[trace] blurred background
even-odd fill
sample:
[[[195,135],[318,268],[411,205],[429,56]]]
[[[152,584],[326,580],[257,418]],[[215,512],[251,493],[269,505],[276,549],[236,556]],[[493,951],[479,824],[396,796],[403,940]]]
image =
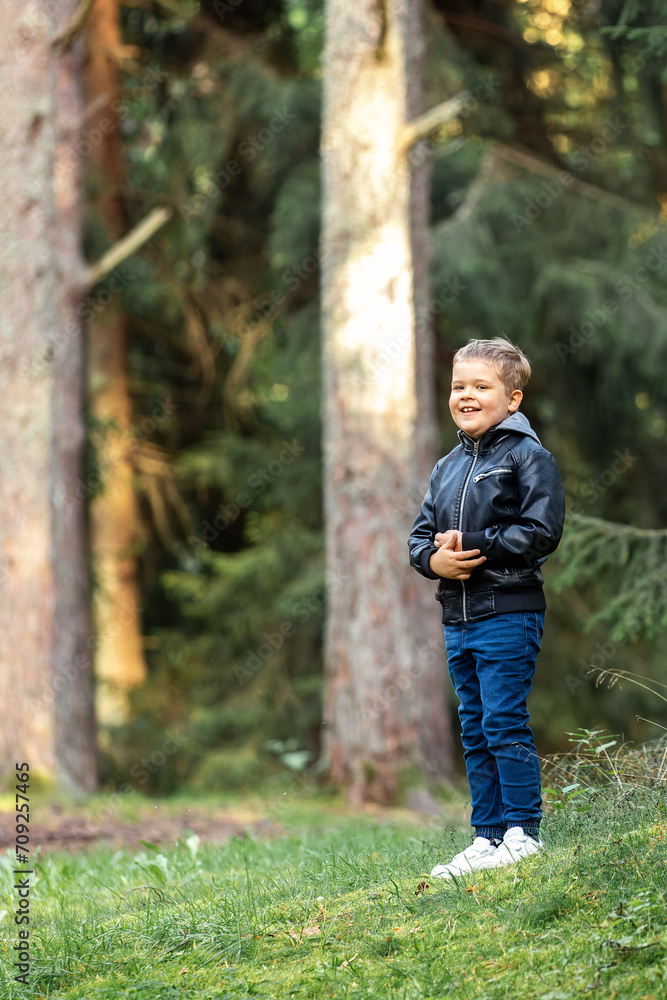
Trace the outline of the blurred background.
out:
[[[74,788],[130,789],[157,796],[184,790],[238,790],[291,780],[297,774],[322,783],[331,778],[323,733],[325,624],[332,586],[327,578],[322,373],[322,97],[326,9],[323,0],[112,0],[24,7],[24,26],[12,29],[14,116],[6,131],[4,455],[2,576],[11,611],[5,611],[2,691],[17,706],[3,737],[3,772],[12,780],[16,760],[33,760],[34,773]],[[435,459],[456,445],[455,429],[447,407],[452,352],[473,337],[508,336],[528,354],[535,368],[522,406],[545,446],[557,457],[569,499],[565,538],[546,566],[548,621],[530,706],[538,746],[546,755],[568,746],[568,733],[598,728],[636,742],[661,736],[664,728],[665,532],[667,531],[667,4],[623,0],[426,0],[421,54],[425,109],[460,96],[457,111],[419,137],[406,156],[411,169],[429,172],[428,304],[418,314],[434,332],[431,375],[436,401]],[[45,319],[50,295],[18,269],[59,267],[81,255],[59,318]],[[52,169],[54,203],[72,228],[57,233],[44,210],[43,238],[26,222],[25,183],[32,199]],[[434,784],[462,776],[455,702],[440,661],[451,760],[428,778]],[[40,97],[29,106],[17,72],[58,20],[60,35],[46,57],[30,64]],[[51,93],[74,94],[49,153],[40,122]],[[77,429],[61,467],[70,478],[44,492],[62,428]],[[82,552],[47,527],[65,510]],[[400,559],[421,494],[402,512]],[[48,412],[37,452],[31,419]],[[32,335],[19,311],[43,309]],[[438,622],[430,585],[413,574]],[[381,632],[393,614],[386,605],[374,626]],[[41,557],[43,594],[30,575]]]

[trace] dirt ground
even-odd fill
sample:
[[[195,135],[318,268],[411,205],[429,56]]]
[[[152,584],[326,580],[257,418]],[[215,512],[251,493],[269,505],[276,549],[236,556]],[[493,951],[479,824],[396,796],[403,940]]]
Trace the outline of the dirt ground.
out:
[[[91,850],[105,846],[117,849],[142,850],[142,840],[166,848],[172,848],[177,840],[183,841],[188,834],[196,833],[204,844],[226,843],[233,836],[268,837],[286,835],[294,815],[289,803],[295,796],[285,800],[257,798],[223,805],[212,800],[195,802],[190,806],[180,801],[165,799],[134,799],[112,794],[102,794],[80,804],[59,803],[39,794],[30,804],[29,843],[31,858],[39,846],[42,852]],[[338,803],[329,807],[320,803],[312,816],[315,822],[324,820],[328,813],[354,815],[361,811],[378,822],[430,826],[438,830],[450,822],[459,827],[464,821],[463,810],[451,812],[440,805],[424,790],[410,790],[404,808],[365,804],[360,810]],[[0,851],[4,853],[9,848],[13,853],[16,846],[16,814],[5,809],[0,809]]]
[[[219,843],[227,841],[233,836],[272,836],[283,832],[277,823],[249,813],[232,813],[223,808],[183,807],[177,811],[163,803],[147,803],[138,809],[136,818],[114,814],[113,807],[93,809],[90,815],[83,809],[65,810],[56,805],[44,805],[33,810],[34,822],[30,823],[30,856],[39,845],[43,854],[47,851],[75,851],[103,846],[118,848],[140,849],[142,840],[164,847],[173,847],[176,840],[195,832],[204,843]],[[16,843],[15,813],[0,812],[0,850],[13,849]]]

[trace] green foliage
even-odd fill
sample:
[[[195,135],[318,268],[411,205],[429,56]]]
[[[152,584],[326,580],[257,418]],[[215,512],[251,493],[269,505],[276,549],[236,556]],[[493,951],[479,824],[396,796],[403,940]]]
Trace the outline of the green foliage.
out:
[[[260,747],[265,740],[298,740],[294,752],[317,757],[322,622],[326,597],[323,575],[320,477],[319,354],[316,284],[319,189],[317,162],[320,94],[313,54],[322,22],[319,5],[277,4],[253,22],[260,34],[249,37],[244,8],[233,5],[203,10],[211,25],[203,34],[201,17],[180,18],[168,4],[152,13],[134,8],[124,12],[124,41],[150,52],[155,85],[147,86],[144,70],[126,75],[121,118],[127,156],[130,221],[140,220],[154,195],[174,208],[173,220],[127,265],[131,278],[121,297],[129,321],[131,379],[140,448],[158,445],[165,469],[162,481],[138,479],[144,520],[142,568],[145,600],[144,629],[150,636],[148,681],[133,695],[133,717],[107,740],[106,777],[123,782],[137,760],[151,759],[169,726],[184,741],[180,751],[148,774],[148,788],[171,790],[187,779],[202,787],[232,787],[290,765]],[[91,218],[87,246],[92,257],[101,253],[99,229]],[[140,420],[158,405],[162,414],[150,427]],[[218,21],[238,39],[229,51]]]
[[[324,0],[288,0],[286,16],[290,25],[294,31],[294,43],[296,48],[299,65],[308,73],[317,73],[320,66],[324,32]]]
[[[288,265],[299,265],[317,250],[320,216],[320,188],[319,163],[315,158],[303,162],[296,166],[284,183],[277,198],[271,221],[272,230],[269,240],[269,250],[272,269],[277,276]]]
[[[137,477],[142,507],[142,587],[150,678],[134,697],[132,722],[109,735],[108,777],[124,781],[134,762],[158,748],[168,725],[184,736],[184,749],[149,776],[148,788],[167,791],[187,780],[234,787],[289,765],[265,747],[294,740],[301,761],[317,759],[325,602],[321,483],[318,285],[320,65],[324,6],[319,0],[188,6],[170,1],[151,9],[123,8],[124,42],[149,53],[155,87],[143,68],[124,77],[122,128],[129,168],[123,203],[131,225],[162,201],[175,209],[171,222],[125,265],[131,278],[121,294],[130,340],[130,376],[139,445],[158,446],[168,472],[159,483]],[[636,714],[653,718],[647,693],[599,689],[583,670],[604,648],[624,651],[610,666],[664,676],[662,627],[666,619],[660,530],[667,517],[667,393],[662,375],[667,359],[667,259],[663,260],[665,154],[663,4],[617,3],[598,8],[571,6],[567,17],[530,0],[486,10],[495,32],[468,37],[430,12],[425,77],[429,106],[467,88],[478,102],[415,151],[432,163],[432,312],[438,340],[436,374],[442,454],[456,443],[447,404],[450,353],[470,338],[505,334],[523,345],[535,366],[522,407],[561,467],[572,512],[559,555],[546,565],[550,612],[531,708],[539,740],[554,747],[564,729],[601,724],[627,733]],[[103,226],[90,216],[85,246],[91,259],[106,249]],[[280,459],[289,444],[295,461]]]
[[[600,621],[611,623],[610,639],[615,643],[634,639],[643,632],[649,638],[655,637],[667,624],[667,530],[642,531],[632,527],[578,514],[570,514],[567,533],[557,555],[564,567],[554,583],[558,588],[584,581],[591,581],[600,597],[600,609],[589,618],[586,628],[590,630]]]
[[[645,0],[624,0],[615,24],[602,27],[600,32],[614,41],[622,40],[635,47],[645,59],[658,59],[667,54],[667,4],[662,0],[654,0],[650,3]]]
[[[640,4],[619,18],[610,4],[597,22],[573,10],[560,31],[550,7],[550,29],[563,37],[549,57],[537,44],[523,68],[525,118],[513,120],[510,136],[526,155],[534,141],[539,152],[516,159],[514,151],[485,140],[478,111],[464,121],[463,137],[433,151],[434,196],[431,283],[434,319],[443,363],[437,374],[441,409],[441,454],[456,442],[446,407],[451,353],[470,338],[504,334],[525,348],[534,366],[522,406],[545,445],[556,455],[565,483],[570,513],[561,547],[545,568],[550,611],[531,703],[531,714],[540,745],[557,743],[559,731],[577,724],[610,725],[636,737],[643,726],[634,717],[656,719],[655,702],[647,692],[597,686],[592,668],[638,672],[650,683],[664,680],[664,625],[667,619],[662,528],[667,518],[663,438],[667,429],[667,396],[662,375],[667,357],[667,258],[663,252],[664,218],[656,214],[652,162],[664,161],[666,146],[660,123],[665,107],[647,95],[659,92],[656,62],[617,35],[599,34],[608,19],[626,24],[661,24],[658,6]],[[523,28],[534,35],[547,16],[539,3],[515,8]],[[479,106],[507,105],[508,80],[500,70],[503,87]],[[507,120],[499,116],[485,136],[507,142]],[[500,55],[479,48],[497,74]],[[546,127],[550,144],[538,143],[539,128]],[[586,42],[582,47],[569,41],[573,29]],[[649,44],[659,45],[657,29]],[[577,638],[578,629],[592,638]]]
[[[612,726],[636,737],[642,730],[634,717],[657,718],[650,696],[637,690],[629,696],[597,687],[589,665],[640,671],[650,678],[665,679],[663,628],[667,618],[667,592],[664,585],[665,461],[661,442],[667,428],[667,397],[662,376],[666,360],[667,271],[661,261],[663,254],[662,232],[633,211],[551,181],[551,189],[527,170],[510,175],[496,174],[486,182],[469,217],[446,216],[434,229],[431,286],[438,337],[448,355],[470,338],[505,334],[526,349],[535,370],[522,406],[545,445],[556,455],[565,483],[570,513],[559,551],[546,564],[549,607],[547,626],[531,701],[531,714],[540,745],[555,745],[560,731],[582,723]],[[452,185],[460,186],[462,166],[469,164],[469,191],[484,159],[463,149],[443,158],[437,170],[441,192],[446,190],[447,171],[451,169]],[[442,453],[455,445],[454,430],[442,405]],[[448,392],[448,366],[444,363],[437,377],[443,404]],[[593,635],[589,641],[576,637],[577,629]]]

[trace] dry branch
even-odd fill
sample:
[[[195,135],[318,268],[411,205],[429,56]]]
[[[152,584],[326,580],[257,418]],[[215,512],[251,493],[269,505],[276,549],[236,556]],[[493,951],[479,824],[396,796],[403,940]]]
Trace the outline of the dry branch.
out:
[[[462,92],[449,100],[437,105],[404,126],[401,137],[401,148],[406,151],[419,140],[428,137],[442,125],[456,117],[465,102],[471,95],[467,92]]]
[[[565,172],[569,174],[571,178],[567,184],[568,189],[575,191],[584,196],[596,201],[602,202],[627,211],[646,212],[646,207],[630,201],[596,186],[573,177],[570,171],[565,171],[527,152],[498,142],[494,147],[497,154],[522,169],[548,177],[558,179],[561,173]]]
[[[451,217],[437,227],[437,238],[440,239],[469,218],[475,209],[484,190],[493,173],[495,165],[495,152],[492,146],[485,153],[476,176],[468,189],[465,199]]]
[[[78,33],[82,30],[96,0],[81,0],[71,20],[62,31],[58,33],[50,44],[55,47],[61,47],[63,51],[67,50]]]
[[[88,268],[85,277],[85,283],[88,287],[92,287],[103,277],[110,272],[120,263],[138,249],[160,228],[170,219],[173,213],[171,209],[164,207],[160,207],[155,209],[129,233],[115,244],[95,263]]]

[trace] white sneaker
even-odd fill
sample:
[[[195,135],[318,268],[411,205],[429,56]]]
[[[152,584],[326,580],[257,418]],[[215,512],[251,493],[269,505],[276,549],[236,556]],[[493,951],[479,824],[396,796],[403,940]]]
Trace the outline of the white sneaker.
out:
[[[473,843],[465,850],[457,854],[449,864],[435,866],[431,872],[429,877],[440,877],[445,879],[469,873],[473,871],[497,867],[499,863],[496,859],[499,849],[489,839],[482,837],[476,837]]]
[[[497,849],[497,866],[504,866],[516,863],[544,849],[544,843],[524,833],[523,829],[517,826],[508,829],[504,835],[503,842]]]

